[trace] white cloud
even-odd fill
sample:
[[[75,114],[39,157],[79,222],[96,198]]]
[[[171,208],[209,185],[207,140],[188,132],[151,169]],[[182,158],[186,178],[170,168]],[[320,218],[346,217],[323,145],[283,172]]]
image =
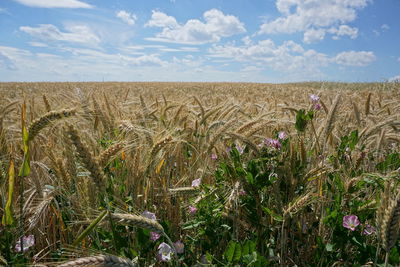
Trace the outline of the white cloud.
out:
[[[366,66],[376,60],[376,57],[373,52],[369,51],[348,51],[344,52],[338,53],[334,60],[338,64],[348,66]]]
[[[400,83],[400,75],[398,75],[393,77],[392,77],[388,79],[389,82],[393,82]]]
[[[93,6],[78,0],[13,0],[21,4],[32,7],[47,8],[93,8]]]
[[[227,37],[241,33],[246,32],[244,25],[238,18],[232,15],[226,15],[218,9],[212,9],[205,12],[203,16],[205,22],[195,19],[188,20],[185,24],[179,24],[174,17],[166,15],[165,13],[158,11],[153,11],[151,19],[145,25],[149,27],[159,27],[163,28],[161,32],[157,34],[155,38],[147,38],[147,40],[167,42],[191,44],[201,44],[213,42],[218,42],[223,37]]]
[[[145,24],[145,26],[150,27],[160,27],[174,29],[178,27],[179,27],[179,25],[174,17],[166,15],[165,13],[158,11],[153,10],[151,19]]]
[[[358,35],[358,30],[357,28],[353,28],[347,25],[341,25],[337,28],[332,28],[328,30],[329,33],[334,34],[336,34],[331,38],[335,39],[339,39],[340,36],[344,36],[346,35],[350,37],[352,39],[356,39]]]
[[[303,37],[303,41],[306,43],[312,43],[323,40],[325,36],[325,30],[323,29],[308,29],[310,30],[306,30]]]
[[[322,40],[325,32],[329,32],[329,29],[338,25],[342,25],[336,31],[337,36],[348,35],[354,39],[357,35],[356,29],[342,24],[354,21],[357,16],[357,10],[364,8],[371,0],[283,0],[276,0],[276,7],[282,15],[276,19],[265,23],[260,26],[259,34],[289,33],[304,32],[304,42],[312,42],[318,40]]]
[[[389,30],[391,28],[386,24],[382,24],[379,30],[375,29],[371,31],[376,35],[374,36],[380,36],[380,34],[385,32]]]
[[[34,47],[48,47],[48,45],[44,43],[40,42],[29,42],[30,45]]]
[[[365,66],[373,62],[376,58],[373,52],[361,51],[347,51],[331,56],[311,49],[307,50],[300,45],[292,41],[286,41],[279,45],[276,44],[270,39],[258,41],[257,43],[248,42],[240,46],[234,44],[222,45],[213,45],[209,50],[209,57],[213,58],[224,59],[244,63],[251,63],[251,65],[260,67],[261,66],[265,69],[270,69],[289,75],[283,79],[290,77],[293,80],[304,80],[321,79],[326,77],[323,71],[324,67],[334,64],[359,67]]]
[[[137,16],[134,14],[128,12],[124,10],[121,10],[116,13],[116,15],[117,17],[121,19],[121,20],[129,25],[134,25],[137,19]]]
[[[311,79],[320,78],[324,75],[319,68],[326,66],[330,62],[328,56],[322,53],[317,52],[314,50],[306,50],[300,45],[292,41],[285,41],[282,45],[278,46],[271,40],[267,39],[254,44],[242,46],[226,45],[222,46],[214,45],[209,51],[210,57],[231,59],[232,60],[242,62],[262,63],[265,68],[272,68],[273,70],[285,73],[290,73],[294,77],[301,77],[304,81],[304,77]]]
[[[92,31],[88,26],[84,25],[70,25],[66,27],[67,32],[62,32],[55,26],[51,24],[40,24],[39,27],[21,26],[19,29],[38,39],[42,40],[51,41],[62,41],[67,42],[84,44],[92,46],[98,45],[101,41],[99,37],[94,33]]]
[[[10,70],[15,70],[17,69],[15,64],[11,58],[10,58],[4,53],[0,51],[0,69],[4,68]]]
[[[382,31],[386,31],[390,29],[390,28],[387,24],[383,24],[382,26],[381,24],[381,29]]]

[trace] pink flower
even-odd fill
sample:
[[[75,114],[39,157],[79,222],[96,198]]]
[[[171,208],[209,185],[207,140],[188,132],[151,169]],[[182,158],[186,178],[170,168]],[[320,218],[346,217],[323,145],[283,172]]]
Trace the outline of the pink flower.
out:
[[[218,158],[218,156],[217,155],[213,153],[212,155],[211,153],[211,159],[213,160],[217,160]]]
[[[320,97],[314,94],[311,94],[310,96],[310,100],[314,103],[318,102],[320,99]]]
[[[239,194],[240,196],[244,196],[248,194],[247,193],[245,190],[241,189],[240,191],[239,189]]]
[[[321,104],[317,103],[313,106],[314,109],[318,111],[319,110],[321,109]]]
[[[174,243],[175,250],[177,254],[183,254],[184,252],[184,246],[183,242],[182,242],[179,240]]]
[[[26,251],[35,244],[35,239],[34,235],[27,235],[29,236],[24,236],[22,239],[23,245],[23,249],[24,253]],[[15,249],[17,252],[21,252],[21,241],[20,239],[16,242]]]
[[[194,206],[189,206],[188,209],[189,209],[189,213],[191,214],[195,214],[196,213],[198,209]]]
[[[240,155],[242,155],[244,151],[244,150],[240,145],[236,144],[236,146],[235,146],[237,151],[238,151]]]
[[[354,231],[356,227],[361,223],[356,215],[347,215],[343,217],[343,227],[344,227],[351,230],[352,231]]]
[[[199,178],[192,181],[192,187],[199,187],[201,183],[201,178]]]
[[[150,212],[146,210],[146,212],[145,210],[142,214],[142,216],[147,218],[149,219],[156,220],[156,218],[155,213]]]
[[[155,241],[159,239],[160,238],[160,234],[159,234],[155,232],[150,232],[150,239],[151,241]]]
[[[270,138],[268,138],[264,140],[264,144],[268,146],[276,149],[280,149],[281,148],[281,144],[279,140]]]
[[[362,233],[362,234],[366,235],[370,235],[376,232],[376,228],[368,224],[366,224]]]
[[[167,244],[164,242],[162,242],[158,247],[158,255],[157,255],[159,260],[165,262],[170,260],[171,259],[171,255],[173,251],[171,247]]]
[[[281,130],[278,134],[278,139],[283,140],[287,139],[288,136],[287,136],[286,132],[282,131]]]

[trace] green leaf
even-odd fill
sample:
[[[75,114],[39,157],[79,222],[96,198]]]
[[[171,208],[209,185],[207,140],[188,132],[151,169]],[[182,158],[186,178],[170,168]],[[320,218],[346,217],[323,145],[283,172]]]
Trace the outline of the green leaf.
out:
[[[264,267],[269,266],[268,262],[265,257],[258,254],[257,257],[257,261],[250,266],[254,267]]]
[[[81,242],[96,226],[100,223],[107,213],[107,210],[105,210],[83,231],[73,243],[73,246],[76,246],[81,243]]]
[[[252,173],[248,172],[247,171],[246,178],[247,182],[250,184],[254,184],[254,179]]]
[[[256,247],[256,243],[250,240],[247,240],[244,244],[242,248],[242,253],[243,257],[245,255],[253,254],[251,253],[255,252]]]
[[[15,176],[14,163],[11,159],[8,175],[9,176],[8,187],[8,197],[4,211],[2,222],[3,226],[12,225],[13,225],[14,221],[12,213],[12,204],[14,188]]]
[[[26,107],[25,102],[22,107],[21,118],[22,138],[23,142],[23,146],[24,156],[22,165],[19,172],[19,176],[21,177],[25,177],[29,175],[30,173],[30,161],[29,142],[29,134],[26,128],[25,123],[26,111]]]
[[[232,262],[239,261],[241,257],[242,254],[241,247],[240,243],[230,240],[228,244],[224,254],[225,258],[228,262]]]
[[[349,146],[353,151],[354,149],[356,144],[357,144],[359,139],[358,134],[358,130],[355,130],[351,132],[349,140]]]
[[[262,207],[262,208],[264,211],[265,212],[271,216],[274,220],[281,222],[283,221],[283,217],[277,214],[273,211],[270,209],[266,207]]]
[[[301,109],[297,111],[296,116],[295,128],[300,132],[304,132],[306,128],[308,120],[307,115],[306,117],[305,110],[303,109]]]

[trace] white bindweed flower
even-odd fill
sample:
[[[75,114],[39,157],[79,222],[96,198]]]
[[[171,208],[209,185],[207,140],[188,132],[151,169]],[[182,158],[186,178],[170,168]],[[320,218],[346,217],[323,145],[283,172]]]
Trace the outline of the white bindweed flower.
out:
[[[169,261],[171,259],[171,255],[173,251],[171,247],[167,244],[164,242],[163,242],[159,245],[158,250],[158,259],[164,262]]]
[[[29,236],[24,236],[22,239],[23,245],[23,249],[24,253],[26,251],[35,244],[35,239],[34,235],[27,235]],[[21,252],[21,241],[20,239],[16,242],[15,249],[17,252]]]

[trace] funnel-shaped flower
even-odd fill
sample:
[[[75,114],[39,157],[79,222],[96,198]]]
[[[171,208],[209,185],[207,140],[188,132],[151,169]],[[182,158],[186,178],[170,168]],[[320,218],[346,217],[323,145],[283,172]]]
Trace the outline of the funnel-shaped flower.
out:
[[[23,249],[24,253],[26,251],[35,244],[35,239],[34,235],[30,235],[26,236],[23,236],[22,239],[23,245]],[[20,239],[16,242],[15,249],[17,252],[21,252],[21,241]]]
[[[158,256],[159,260],[160,260],[164,262],[169,261],[171,259],[171,255],[173,251],[171,247],[167,244],[164,242],[163,242],[159,245],[158,250]]]
[[[361,223],[356,215],[347,215],[343,217],[343,227],[350,229],[352,231],[354,231],[356,227]]]

